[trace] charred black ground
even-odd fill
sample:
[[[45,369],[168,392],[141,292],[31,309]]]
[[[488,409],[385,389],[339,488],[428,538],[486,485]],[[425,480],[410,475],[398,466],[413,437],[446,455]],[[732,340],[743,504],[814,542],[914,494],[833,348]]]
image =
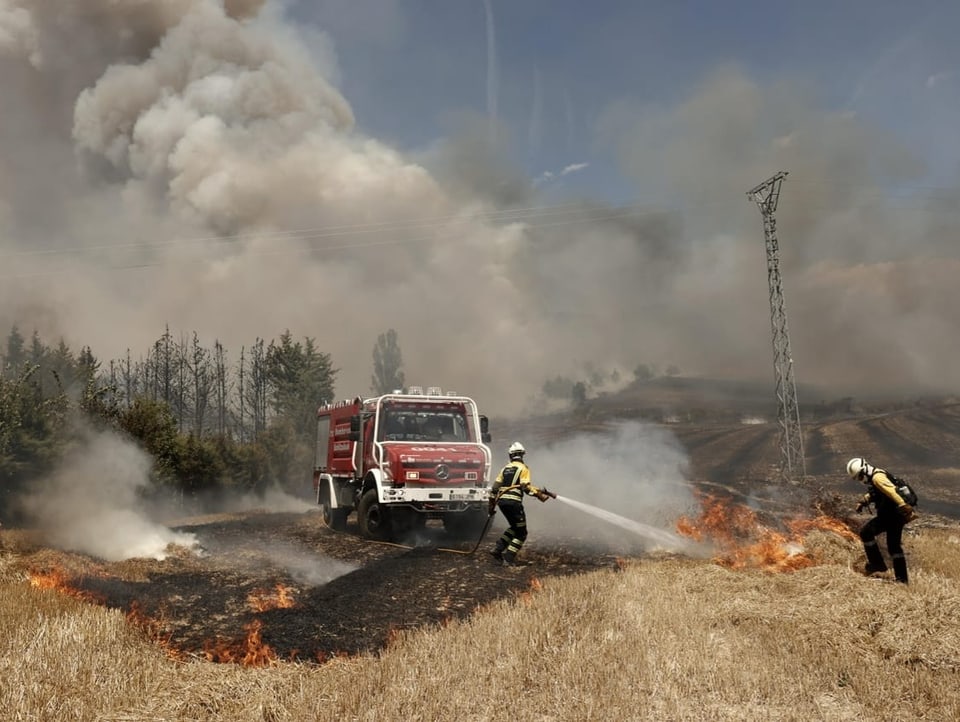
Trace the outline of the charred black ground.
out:
[[[362,540],[352,522],[343,533],[325,528],[318,512],[300,514],[259,512],[232,516],[215,521],[177,526],[178,530],[195,534],[203,550],[200,554],[175,554],[162,561],[143,560],[84,565],[85,572],[69,576],[67,583],[105,605],[150,619],[153,632],[172,649],[187,654],[202,654],[218,647],[242,647],[251,622],[259,620],[261,639],[279,658],[318,662],[335,655],[374,652],[383,648],[395,631],[437,625],[468,616],[479,607],[529,589],[533,580],[618,566],[619,556],[589,551],[587,545],[539,544],[525,553],[526,564],[516,568],[501,568],[486,552],[487,542],[471,554],[476,542],[451,540],[442,529],[426,529],[415,548]],[[280,585],[293,603],[291,607],[254,610],[250,599],[269,598]],[[485,538],[489,543],[496,533],[492,531]]]

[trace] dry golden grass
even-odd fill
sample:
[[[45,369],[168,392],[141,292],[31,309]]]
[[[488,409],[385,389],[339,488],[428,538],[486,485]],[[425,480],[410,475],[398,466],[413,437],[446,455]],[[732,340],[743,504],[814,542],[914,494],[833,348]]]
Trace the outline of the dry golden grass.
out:
[[[671,558],[629,561],[620,569],[536,582],[528,593],[480,611],[469,620],[437,629],[400,633],[386,652],[377,656],[335,659],[321,667],[286,663],[258,669],[171,659],[128,623],[121,614],[33,587],[11,571],[10,551],[0,553],[0,706],[6,719],[25,720],[673,720],[960,720],[960,530],[923,528],[905,539],[913,577],[909,587],[865,578],[852,569],[861,563],[859,545],[825,533],[810,538],[809,546],[825,563],[793,573],[733,571],[708,562]]]

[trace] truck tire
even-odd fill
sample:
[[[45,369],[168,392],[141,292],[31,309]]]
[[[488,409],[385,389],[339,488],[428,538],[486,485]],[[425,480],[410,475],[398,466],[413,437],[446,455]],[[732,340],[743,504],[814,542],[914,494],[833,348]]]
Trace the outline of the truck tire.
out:
[[[337,508],[333,508],[331,504],[329,490],[324,488],[320,493],[320,504],[322,517],[324,524],[334,531],[343,531],[346,527],[346,521],[350,510],[342,507]]]
[[[368,538],[381,541],[390,539],[390,528],[387,510],[380,504],[376,489],[369,489],[362,496],[358,506],[358,522],[362,535]]]

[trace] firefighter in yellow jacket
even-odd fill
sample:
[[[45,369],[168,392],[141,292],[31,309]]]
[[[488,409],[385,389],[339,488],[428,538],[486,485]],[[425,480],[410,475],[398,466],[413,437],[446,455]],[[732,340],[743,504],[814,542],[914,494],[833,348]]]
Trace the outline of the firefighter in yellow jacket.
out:
[[[494,549],[490,551],[491,555],[505,566],[515,565],[516,558],[528,535],[523,500],[524,494],[534,496],[543,502],[555,496],[545,489],[539,489],[532,484],[530,470],[524,462],[525,448],[518,442],[514,442],[508,449],[509,462],[500,472],[491,491],[489,512],[492,515],[498,507],[506,519],[509,526],[498,540]]]
[[[861,481],[869,487],[855,509],[859,512],[871,503],[875,506],[876,515],[863,526],[860,533],[867,559],[865,574],[882,573],[888,570],[876,539],[877,534],[886,533],[886,545],[891,558],[896,581],[908,584],[907,564],[902,544],[902,533],[905,525],[916,518],[916,512],[898,493],[896,487],[885,470],[874,467],[863,458],[854,458],[847,463],[847,471],[850,477]]]

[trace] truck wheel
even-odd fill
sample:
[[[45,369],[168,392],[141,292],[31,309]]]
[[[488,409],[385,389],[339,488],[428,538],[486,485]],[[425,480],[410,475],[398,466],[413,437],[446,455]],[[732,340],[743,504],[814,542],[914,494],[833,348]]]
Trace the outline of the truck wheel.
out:
[[[378,540],[388,540],[390,532],[387,510],[383,508],[379,501],[376,489],[369,489],[362,496],[358,506],[358,521],[361,532],[367,538]]]
[[[320,504],[322,517],[324,524],[333,530],[338,531],[343,531],[346,527],[346,521],[350,510],[345,508],[333,508],[331,504],[330,497],[328,489],[322,489],[320,493]]]

